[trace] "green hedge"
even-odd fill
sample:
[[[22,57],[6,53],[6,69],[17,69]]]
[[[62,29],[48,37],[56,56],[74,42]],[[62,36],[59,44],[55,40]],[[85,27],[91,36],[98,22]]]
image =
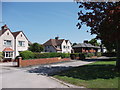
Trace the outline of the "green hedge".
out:
[[[70,55],[71,59],[79,59],[77,58],[81,59],[85,59],[86,57],[90,57],[95,56],[95,53],[73,53],[71,54]],[[99,56],[102,54],[98,53]]]
[[[68,58],[70,57],[70,54],[68,53],[34,53],[30,51],[22,51],[24,52],[20,52],[20,56],[24,59],[33,59],[46,58],[51,58],[55,57]]]
[[[3,53],[1,51],[0,53],[0,61],[1,61],[3,57]]]
[[[97,52],[96,55],[98,57],[102,56],[102,53],[101,52]]]
[[[26,59],[33,59],[34,57],[34,53],[30,51],[24,51],[20,52],[20,58],[21,56],[23,60]]]

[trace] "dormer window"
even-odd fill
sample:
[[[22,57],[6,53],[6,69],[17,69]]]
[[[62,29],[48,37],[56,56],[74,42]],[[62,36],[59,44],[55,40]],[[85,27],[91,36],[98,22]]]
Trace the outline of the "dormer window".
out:
[[[22,33],[21,36],[22,38]]]

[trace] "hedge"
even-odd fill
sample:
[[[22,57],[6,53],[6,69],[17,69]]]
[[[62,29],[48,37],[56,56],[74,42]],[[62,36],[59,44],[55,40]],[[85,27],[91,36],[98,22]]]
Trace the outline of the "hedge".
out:
[[[26,59],[33,59],[34,57],[34,53],[30,51],[24,51],[20,52],[20,58],[21,56],[23,60]]]
[[[71,59],[85,59],[87,57],[97,56],[101,56],[101,52],[99,53],[98,51],[95,56],[95,53],[74,53],[70,54]]]
[[[22,60],[29,59],[33,59],[46,58],[51,58],[55,57],[68,58],[70,57],[70,54],[68,53],[35,53],[34,51],[34,53],[30,51],[22,51],[24,52],[20,52],[20,56],[24,59]]]
[[[107,53],[102,53],[103,56],[112,57],[116,57],[117,53],[115,52],[105,52]]]
[[[3,57],[3,53],[1,51],[0,53],[0,61],[1,61]]]

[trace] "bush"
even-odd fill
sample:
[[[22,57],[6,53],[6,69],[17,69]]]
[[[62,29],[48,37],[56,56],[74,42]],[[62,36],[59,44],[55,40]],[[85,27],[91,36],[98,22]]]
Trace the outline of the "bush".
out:
[[[70,54],[66,53],[34,53],[34,58],[51,58],[55,57],[68,58],[70,57]]]
[[[0,51],[0,61],[2,61],[3,55],[2,51],[1,53]]]
[[[20,55],[24,61],[25,58],[26,59],[33,59],[34,57],[34,53],[30,51],[22,51],[21,53],[20,51]]]
[[[96,55],[93,53],[87,53],[87,56],[85,57],[91,57]]]
[[[97,52],[96,55],[98,57],[102,56],[102,53],[101,52]]]
[[[112,57],[116,57],[116,52],[107,52],[102,54],[103,56]]]
[[[79,58],[79,53],[73,53],[71,54],[70,55],[71,59],[77,59],[78,56]]]

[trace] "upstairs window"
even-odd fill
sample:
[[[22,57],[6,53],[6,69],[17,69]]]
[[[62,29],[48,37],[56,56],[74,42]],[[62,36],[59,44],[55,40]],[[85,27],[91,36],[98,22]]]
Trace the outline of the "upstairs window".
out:
[[[25,41],[18,41],[18,46],[25,46]]]
[[[7,46],[11,46],[12,45],[12,41],[10,40],[4,40],[4,45]]]
[[[63,46],[63,48],[66,48],[66,46]]]

